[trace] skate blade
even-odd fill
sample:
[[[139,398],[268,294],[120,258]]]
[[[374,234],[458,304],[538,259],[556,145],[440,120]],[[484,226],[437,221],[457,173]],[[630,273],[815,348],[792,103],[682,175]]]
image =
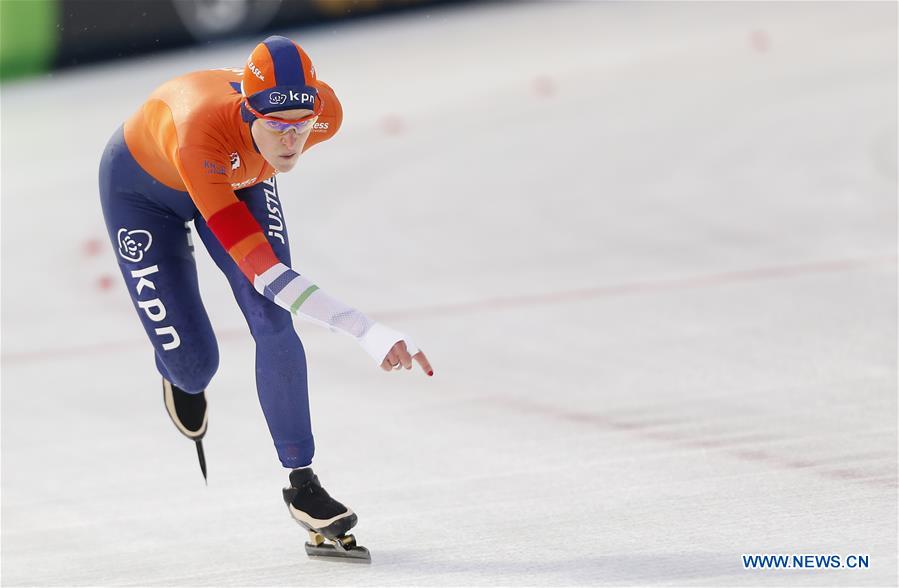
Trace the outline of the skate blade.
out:
[[[308,556],[313,559],[341,561],[349,563],[358,563],[371,564],[371,558],[369,550],[365,547],[357,546],[347,549],[340,548],[330,543],[323,543],[317,546],[309,543],[305,543],[305,550]]]

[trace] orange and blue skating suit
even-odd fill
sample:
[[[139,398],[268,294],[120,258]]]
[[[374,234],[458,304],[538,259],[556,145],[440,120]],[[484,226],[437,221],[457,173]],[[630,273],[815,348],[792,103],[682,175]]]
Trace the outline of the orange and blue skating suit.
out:
[[[359,338],[369,326],[368,318],[351,308],[343,308],[290,266],[289,238],[274,171],[256,149],[250,130],[254,118],[243,105],[241,70],[222,69],[190,73],[162,84],[110,139],[101,161],[99,179],[103,214],[129,294],[154,348],[156,364],[162,376],[190,393],[204,390],[218,367],[218,345],[200,296],[189,221],[229,283],[256,342],[256,383],[261,404],[283,466],[295,467],[310,464],[314,450],[309,413],[304,349],[293,327],[292,315],[307,311],[311,318]],[[342,122],[341,105],[331,88],[319,79],[298,80],[323,102],[321,113],[303,151],[335,135]],[[295,58],[276,37],[271,54]],[[309,59],[297,49],[295,60]],[[336,324],[330,317],[343,317],[344,324]]]

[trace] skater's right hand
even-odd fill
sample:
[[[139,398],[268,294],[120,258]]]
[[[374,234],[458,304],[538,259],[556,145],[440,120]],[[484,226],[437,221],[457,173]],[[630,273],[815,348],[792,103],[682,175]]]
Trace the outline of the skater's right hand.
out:
[[[412,360],[414,359],[428,376],[433,376],[433,370],[424,352],[419,350],[414,356],[409,354],[405,341],[401,340],[394,344],[381,364],[381,368],[386,371],[391,371],[397,369],[404,368],[409,371],[412,367]]]
[[[364,335],[360,337],[358,341],[376,364],[386,371],[391,371],[402,367],[408,370],[412,368],[412,360],[414,359],[428,376],[433,376],[433,370],[426,356],[409,337],[380,323],[375,322],[368,329]]]

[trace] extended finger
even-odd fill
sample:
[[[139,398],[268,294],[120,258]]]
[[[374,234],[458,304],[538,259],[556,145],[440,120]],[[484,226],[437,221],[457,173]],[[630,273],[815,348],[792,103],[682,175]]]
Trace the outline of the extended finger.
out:
[[[418,362],[424,372],[428,374],[428,376],[433,376],[434,374],[433,370],[428,360],[423,351],[420,351],[412,357]]]

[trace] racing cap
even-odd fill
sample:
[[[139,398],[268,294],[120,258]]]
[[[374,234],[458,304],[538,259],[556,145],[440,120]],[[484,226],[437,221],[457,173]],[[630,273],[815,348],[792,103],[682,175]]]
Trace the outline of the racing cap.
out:
[[[241,86],[241,92],[250,108],[262,115],[277,111],[295,109],[308,109],[320,113],[322,106],[316,87],[312,84],[315,80],[315,70],[309,57],[298,44],[282,36],[270,36],[254,48],[244,68]]]

